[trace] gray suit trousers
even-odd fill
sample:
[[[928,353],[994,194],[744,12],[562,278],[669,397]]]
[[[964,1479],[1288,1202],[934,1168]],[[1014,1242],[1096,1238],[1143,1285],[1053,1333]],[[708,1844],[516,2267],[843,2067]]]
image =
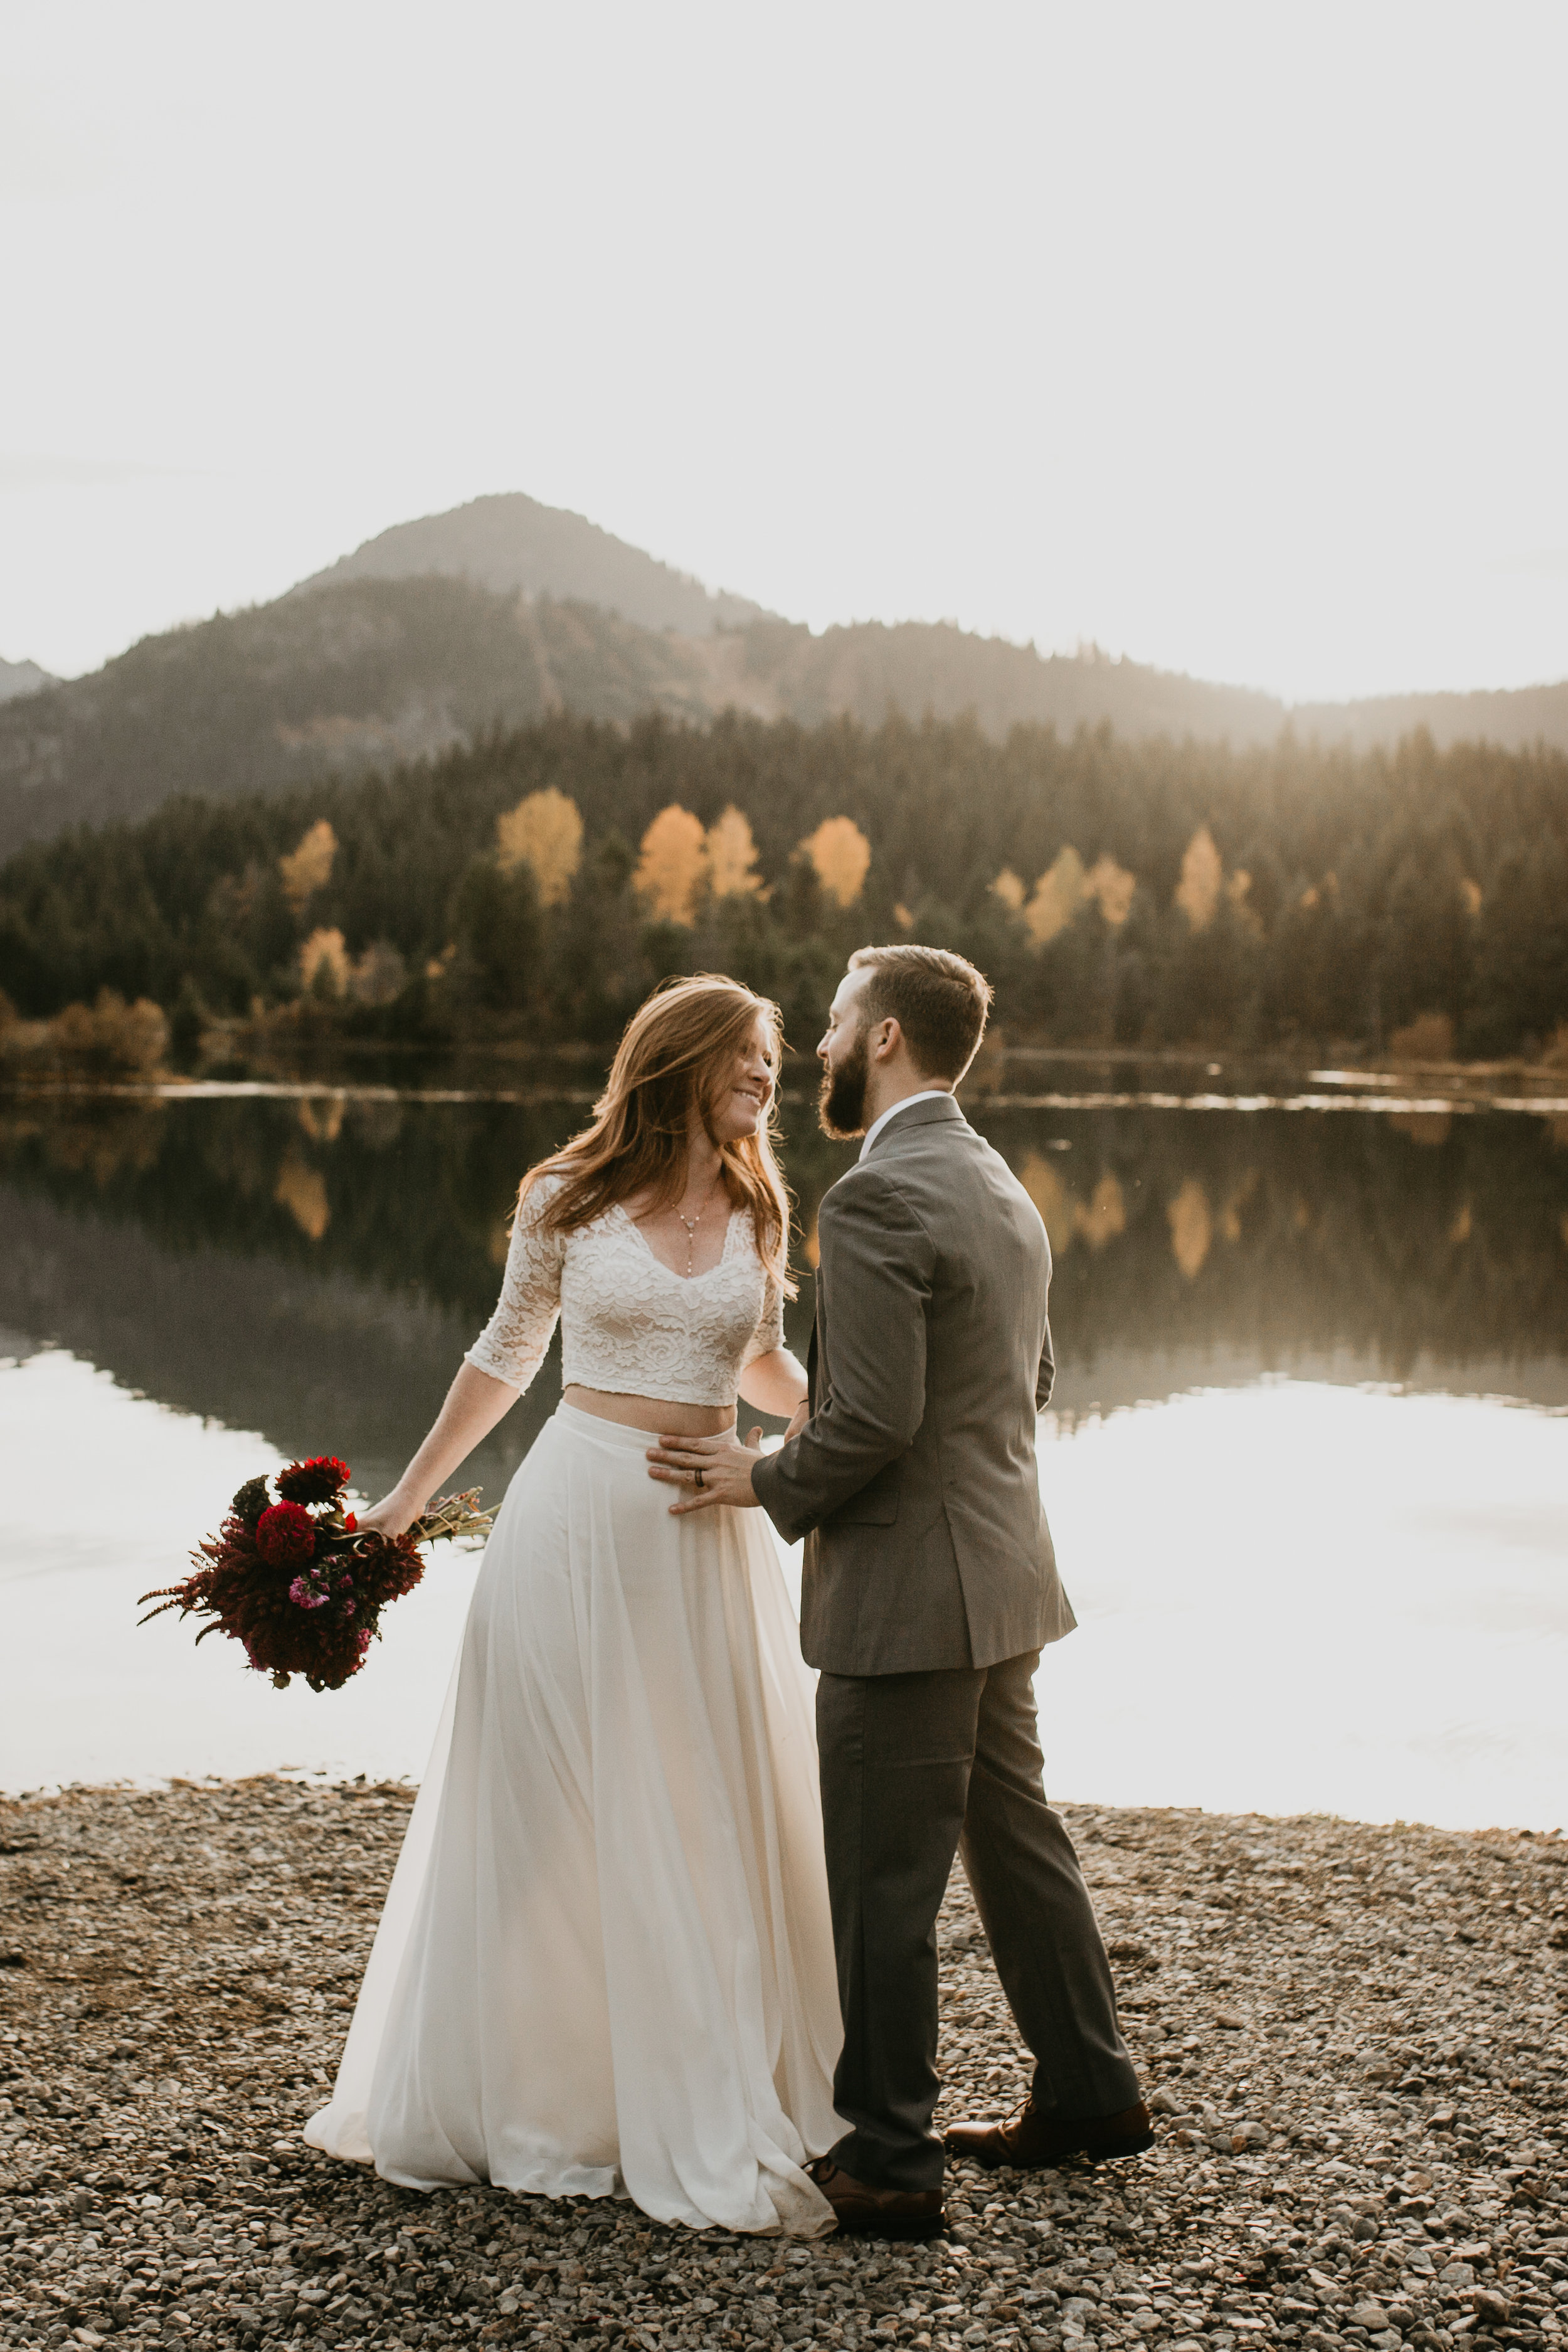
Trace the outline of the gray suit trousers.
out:
[[[939,2090],[936,1921],[956,1851],[961,1853],[1007,2001],[1035,2063],[1034,2097],[1071,2119],[1121,2112],[1141,2097],[1137,2077],[1119,2032],[1110,1966],[1071,1839],[1045,1796],[1032,1684],[1039,1654],[1033,1652],[992,1666],[869,1676],[820,1675],[816,1709],[828,1874],[846,2041],[835,2080],[835,2107],[850,2128],[831,2157],[849,2175],[880,2189],[921,2190],[941,2186],[944,2151],[931,2125]]]

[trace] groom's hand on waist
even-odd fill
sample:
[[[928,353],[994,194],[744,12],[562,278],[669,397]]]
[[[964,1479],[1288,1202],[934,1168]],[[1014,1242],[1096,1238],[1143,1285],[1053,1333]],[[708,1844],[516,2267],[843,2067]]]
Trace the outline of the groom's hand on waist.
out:
[[[735,1433],[710,1437],[661,1436],[647,1454],[651,1477],[679,1486],[682,1491],[669,1507],[672,1516],[721,1505],[741,1507],[755,1507],[759,1502],[752,1485],[752,1473],[762,1457],[762,1428],[754,1426],[743,1445]]]

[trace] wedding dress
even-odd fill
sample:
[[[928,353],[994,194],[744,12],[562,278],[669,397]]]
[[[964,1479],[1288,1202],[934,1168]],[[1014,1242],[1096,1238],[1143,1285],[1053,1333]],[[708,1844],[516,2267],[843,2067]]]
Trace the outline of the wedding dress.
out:
[[[627,2194],[660,2221],[815,2237],[833,2226],[832,2210],[802,2168],[843,2135],[830,2095],[841,2032],[823,1852],[811,1687],[776,1546],[763,1512],[725,1507],[671,1517],[668,1491],[647,1476],[648,1433],[561,1405],[514,1477],[489,1537],[432,1757],[389,1891],[331,2101],[305,2127],[308,2143],[415,2189],[479,2181],[544,2196]],[[517,1218],[498,1311],[467,1360],[521,1391],[539,1368],[560,1315],[565,1383],[675,1401],[730,1404],[742,1363],[782,1344],[782,1302],[757,1254],[749,1213],[732,1214],[719,1264],[695,1278],[675,1276],[619,1207],[564,1238],[540,1232],[546,1179]]]

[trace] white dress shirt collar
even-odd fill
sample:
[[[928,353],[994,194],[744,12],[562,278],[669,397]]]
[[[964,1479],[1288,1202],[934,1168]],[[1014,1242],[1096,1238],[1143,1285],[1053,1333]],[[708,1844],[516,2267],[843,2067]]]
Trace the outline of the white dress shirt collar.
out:
[[[952,1099],[952,1088],[933,1088],[921,1091],[902,1098],[880,1114],[865,1134],[858,1157],[862,1161],[866,1159],[878,1137],[888,1123],[900,1113],[919,1103],[940,1098]]]

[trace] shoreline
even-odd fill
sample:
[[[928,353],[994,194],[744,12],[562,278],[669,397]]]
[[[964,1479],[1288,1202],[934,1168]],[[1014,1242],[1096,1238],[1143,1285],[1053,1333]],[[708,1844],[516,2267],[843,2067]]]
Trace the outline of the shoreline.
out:
[[[413,1794],[409,1787],[265,1779],[142,1790],[97,1786],[0,1801],[0,2346],[123,2343],[443,2347],[464,2340],[745,2347],[901,2343],[919,2352],[1095,2352],[1095,2347],[1232,2352],[1254,2340],[1324,2352],[1559,2345],[1568,2338],[1568,1841],[1550,1834],[1064,1805],[1112,1951],[1127,2035],[1158,2116],[1156,2149],[1123,2165],[1026,2174],[950,2171],[947,2238],[915,2248],[830,2239],[809,2246],[661,2228],[622,2201],[552,2203],[489,2189],[405,2192],[304,2148],[298,2126],[325,2095]],[[1026,2073],[961,1875],[942,1916],[943,2115],[1005,2112],[1024,2092]]]
[[[29,1070],[15,1056],[0,1057],[0,1092],[23,1097],[177,1096],[208,1087],[396,1096],[490,1094],[487,1075],[519,1074],[503,1098],[595,1099],[607,1066],[608,1047],[579,1040],[542,1046],[523,1037],[462,1037],[445,1043],[256,1033],[242,1022],[194,1067],[140,1066],[91,1072],[65,1059]],[[1558,1055],[1443,1060],[1379,1054],[1363,1042],[1330,1041],[1319,1050],[1202,1045],[1058,1045],[999,1034],[985,1043],[959,1093],[977,1104],[1005,1091],[1000,1081],[1007,1065],[1104,1071],[1117,1066],[1256,1085],[1266,1075],[1283,1085],[1417,1086],[1479,1102],[1507,1087],[1512,1096],[1556,1096],[1568,1087],[1568,1064]],[[807,1079],[807,1095],[815,1098],[816,1055],[786,1046],[783,1076]],[[392,1072],[417,1065],[426,1083],[401,1084]],[[388,1074],[380,1079],[354,1074],[378,1065]]]

